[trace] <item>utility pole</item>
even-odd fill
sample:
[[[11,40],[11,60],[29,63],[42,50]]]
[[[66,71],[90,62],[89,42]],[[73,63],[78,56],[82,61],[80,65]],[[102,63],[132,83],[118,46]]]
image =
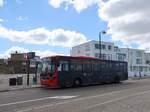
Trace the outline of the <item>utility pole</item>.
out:
[[[30,59],[27,53],[27,84],[29,87],[29,79],[30,67]]]
[[[29,87],[29,81],[30,75],[29,77],[30,71],[30,60],[34,58],[35,56],[35,52],[28,52],[27,55],[27,84]]]
[[[39,64],[36,60],[35,71],[35,77],[34,82],[35,80],[35,84],[37,84],[37,76],[38,64]]]
[[[102,41],[101,37],[102,39],[102,34],[106,34],[106,31],[102,30],[104,31],[100,31],[99,34],[99,58],[101,58],[101,46]]]

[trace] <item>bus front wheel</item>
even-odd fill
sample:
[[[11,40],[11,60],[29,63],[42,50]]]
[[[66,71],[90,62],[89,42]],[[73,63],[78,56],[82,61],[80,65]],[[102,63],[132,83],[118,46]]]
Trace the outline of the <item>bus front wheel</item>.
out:
[[[78,78],[74,80],[73,86],[76,87],[80,87],[81,85],[81,79]]]

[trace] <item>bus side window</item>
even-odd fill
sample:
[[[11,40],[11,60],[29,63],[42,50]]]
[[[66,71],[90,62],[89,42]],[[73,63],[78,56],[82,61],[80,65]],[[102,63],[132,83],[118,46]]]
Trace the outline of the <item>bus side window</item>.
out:
[[[70,65],[70,71],[75,71],[75,66],[72,62]]]
[[[125,71],[125,63],[120,63],[120,69],[123,71]]]
[[[106,65],[103,61],[100,65],[100,71],[105,71],[106,69]]]
[[[83,71],[82,70],[82,64],[73,63],[71,64],[70,65],[70,71],[79,72]]]
[[[127,63],[124,63],[124,71],[128,70],[127,69]]]
[[[112,63],[110,61],[109,65],[109,69],[112,69]]]
[[[115,70],[118,71],[119,71],[119,69],[120,67],[118,62],[116,62],[115,65]]]
[[[62,71],[69,71],[69,68],[68,63],[64,63],[63,65],[62,63]]]
[[[62,71],[62,64],[60,63],[58,67],[58,71]]]
[[[91,72],[92,70],[92,64],[86,63],[84,63],[83,66],[83,71],[86,72]]]
[[[93,71],[96,72],[100,71],[100,64],[93,64]]]
[[[81,72],[82,70],[82,64],[76,64],[76,71]]]
[[[69,66],[67,61],[61,61],[59,62],[58,71],[69,71]]]

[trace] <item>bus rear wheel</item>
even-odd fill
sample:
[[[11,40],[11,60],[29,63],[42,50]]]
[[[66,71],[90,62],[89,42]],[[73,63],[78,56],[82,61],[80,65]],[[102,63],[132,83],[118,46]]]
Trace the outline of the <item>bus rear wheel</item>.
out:
[[[120,83],[120,77],[118,76],[116,76],[114,80],[114,83]]]
[[[73,85],[75,87],[79,87],[83,84],[81,84],[81,79],[78,78],[74,80]]]

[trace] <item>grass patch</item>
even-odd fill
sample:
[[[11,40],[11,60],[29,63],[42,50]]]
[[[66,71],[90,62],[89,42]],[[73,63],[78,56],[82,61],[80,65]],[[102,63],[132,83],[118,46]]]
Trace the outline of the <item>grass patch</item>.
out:
[[[9,74],[13,73],[13,69],[7,65],[0,65],[0,74]]]

